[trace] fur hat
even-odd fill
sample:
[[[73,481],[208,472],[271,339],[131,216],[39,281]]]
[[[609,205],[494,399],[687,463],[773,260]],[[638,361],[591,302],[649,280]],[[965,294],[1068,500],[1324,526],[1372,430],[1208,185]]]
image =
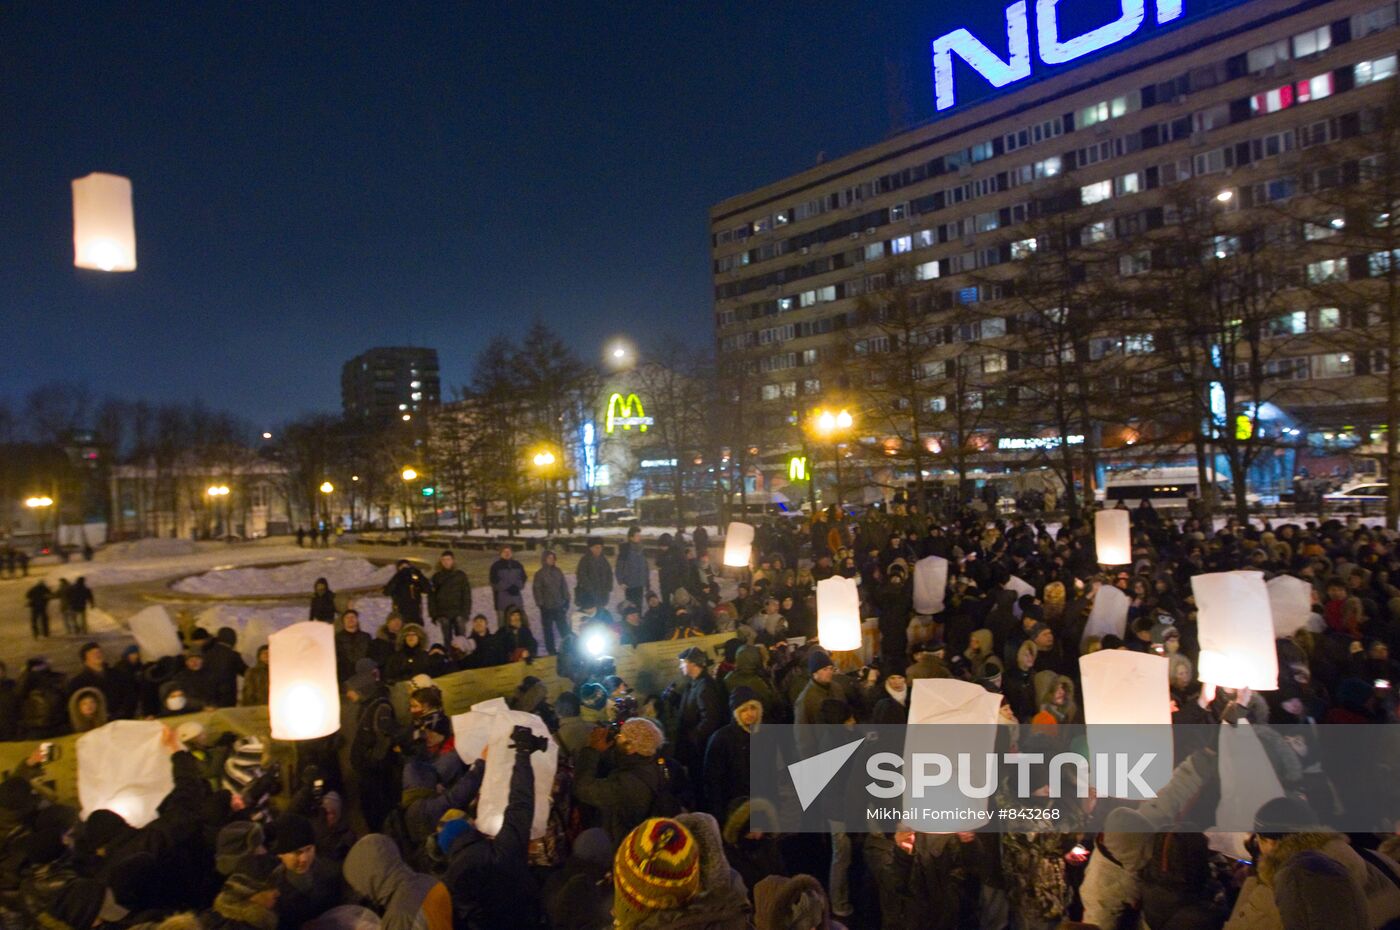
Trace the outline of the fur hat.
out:
[[[820,882],[810,875],[802,874],[790,878],[776,875],[766,877],[757,883],[754,889],[754,926],[759,930],[786,930],[798,928],[816,930],[826,930],[831,926],[828,900]]]
[[[315,845],[314,829],[309,819],[299,814],[289,813],[279,818],[274,824],[274,843],[271,851],[275,854],[292,853],[305,847]]]
[[[660,728],[652,720],[642,717],[634,717],[625,721],[620,728],[620,736],[625,736],[629,744],[637,750],[638,754],[645,756],[655,756],[664,742],[664,736]]]
[[[650,913],[679,909],[698,893],[700,886],[700,850],[695,838],[684,825],[673,819],[651,818],[634,828],[621,843],[614,857],[614,915],[616,928],[637,927]]]

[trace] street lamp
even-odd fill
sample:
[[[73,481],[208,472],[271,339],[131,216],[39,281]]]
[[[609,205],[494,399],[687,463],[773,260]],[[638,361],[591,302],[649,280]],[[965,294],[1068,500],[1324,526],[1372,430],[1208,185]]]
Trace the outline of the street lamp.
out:
[[[227,530],[228,516],[228,498],[230,491],[229,486],[220,484],[207,487],[206,494],[211,499],[211,505],[217,507],[219,503],[223,502],[223,534],[227,540],[228,534]]]
[[[608,366],[614,370],[621,370],[634,367],[636,359],[636,349],[626,338],[619,338],[610,342],[605,349],[605,359]]]
[[[817,410],[813,418],[813,427],[817,435],[832,442],[833,448],[837,504],[840,509],[843,504],[841,486],[841,461],[840,450],[841,438],[851,430],[854,424],[854,418],[848,410],[843,408],[838,411]]]
[[[541,478],[544,501],[547,532],[552,533],[555,528],[555,502],[551,493],[551,485],[555,475],[555,467],[557,463],[557,458],[552,450],[547,448],[536,451],[531,460]]]
[[[334,492],[334,485],[329,481],[324,481],[320,486],[319,490],[323,494],[329,495]]]
[[[404,529],[406,541],[411,537],[412,506],[413,502],[411,484],[419,478],[419,473],[412,466],[406,466],[402,469],[401,476],[405,484],[406,503],[405,508],[405,524]]]
[[[27,508],[38,511],[37,515],[38,519],[41,543],[45,534],[48,513],[54,502],[52,498],[46,495],[28,497],[24,503]]]

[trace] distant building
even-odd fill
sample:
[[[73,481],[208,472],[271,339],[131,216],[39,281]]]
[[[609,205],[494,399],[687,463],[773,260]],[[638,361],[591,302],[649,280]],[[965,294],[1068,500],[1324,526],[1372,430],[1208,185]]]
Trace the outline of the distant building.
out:
[[[436,349],[412,347],[377,347],[369,350],[345,363],[342,370],[341,383],[343,412],[346,418],[382,425],[397,420],[413,419],[419,414],[436,408],[441,400],[438,356]]]

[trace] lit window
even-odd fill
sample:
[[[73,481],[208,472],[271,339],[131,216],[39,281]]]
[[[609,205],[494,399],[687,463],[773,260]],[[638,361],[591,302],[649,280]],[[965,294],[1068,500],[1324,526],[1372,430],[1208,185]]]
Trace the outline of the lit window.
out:
[[[1336,329],[1341,327],[1341,314],[1339,308],[1322,308],[1317,311],[1317,330],[1323,330]]]
[[[805,291],[800,294],[799,301],[801,307],[808,307],[814,305],[816,302],[816,291]]]
[[[891,252],[896,255],[906,253],[912,250],[912,236],[906,235],[891,240]]]
[[[1333,76],[1332,72],[1328,72],[1297,83],[1297,97],[1300,102],[1306,102],[1323,99],[1332,95],[1334,87]]]
[[[1152,334],[1127,335],[1123,342],[1125,354],[1150,354],[1154,348],[1154,339]]]
[[[407,404],[402,403],[397,406],[400,411],[404,411],[408,409]]]
[[[1036,251],[1038,241],[1034,238],[1028,238],[1011,242],[1011,259],[1016,260],[1028,257]]]
[[[1344,281],[1348,279],[1346,259],[1325,259],[1308,264],[1306,271],[1306,278],[1309,284],[1323,283],[1333,281]]]
[[[1090,205],[1112,198],[1113,183],[1109,179],[1081,187],[1081,199],[1083,205]]]
[[[939,263],[935,261],[918,264],[915,268],[915,279],[922,281],[931,280],[939,277]]]
[[[819,302],[827,302],[836,300],[836,289],[835,285],[828,285],[817,290],[817,297]]]
[[[1393,77],[1397,70],[1397,55],[1393,54],[1388,56],[1370,61],[1365,61],[1357,63],[1354,68],[1355,84],[1359,86]]]
[[[1265,114],[1277,112],[1292,106],[1295,101],[1294,87],[1290,84],[1255,95],[1251,98],[1251,109],[1254,114]],[[1311,82],[1299,82],[1300,89]]]
[[[422,396],[421,392],[413,392],[411,395],[411,400],[416,401],[422,401]]]
[[[1151,270],[1151,251],[1142,250],[1122,255],[1119,259],[1120,273],[1125,276],[1129,276],[1146,273]]]
[[[762,400],[766,401],[777,400],[780,396],[780,387],[776,384],[767,384],[762,385],[760,395]]]
[[[1331,47],[1331,25],[1323,25],[1294,36],[1292,40],[1292,49],[1294,58],[1301,58],[1322,52]]]
[[[421,387],[421,382],[416,380],[410,383],[411,388],[417,389]]]
[[[864,251],[864,257],[866,261],[873,261],[884,257],[885,251],[883,242],[875,242],[866,245]]]
[[[936,413],[943,412],[947,409],[946,396],[938,395],[925,398],[924,406],[926,411]]]
[[[1100,221],[1088,225],[1083,228],[1082,241],[1086,244],[1091,244],[1106,240],[1111,237],[1111,224],[1107,221]]]
[[[1061,172],[1062,168],[1062,160],[1060,156],[1053,156],[1035,163],[1034,168],[1034,176],[1037,178],[1046,178],[1058,176]]]
[[[795,298],[788,296],[790,297],[780,297],[777,301],[778,308],[780,312],[786,312],[792,310],[795,305]]]
[[[913,237],[914,248],[922,248],[929,247],[935,244],[936,238],[933,230],[922,230],[915,233]]]
[[[1348,353],[1328,353],[1314,357],[1313,370],[1316,378],[1329,378],[1351,376],[1354,372],[1354,364],[1353,357]]]
[[[1140,189],[1140,175],[1136,172],[1118,177],[1115,181],[1115,197],[1138,192]]]

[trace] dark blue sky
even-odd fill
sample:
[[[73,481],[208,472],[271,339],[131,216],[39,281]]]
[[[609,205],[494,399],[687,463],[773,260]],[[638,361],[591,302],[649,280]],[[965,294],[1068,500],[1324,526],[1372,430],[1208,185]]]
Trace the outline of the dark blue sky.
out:
[[[798,2],[298,4],[18,3],[0,7],[0,165],[0,314],[10,349],[0,370],[0,394],[14,400],[38,383],[65,377],[133,399],[199,399],[266,425],[307,410],[339,408],[339,365],[372,344],[431,344],[441,353],[445,394],[468,379],[470,357],[492,334],[521,332],[536,314],[552,323],[592,359],[610,334],[674,332],[699,344],[712,337],[706,209],[715,202],[885,137],[896,119],[921,119],[933,113],[927,46],[933,36],[965,21],[967,4],[928,2],[878,6]],[[140,269],[130,276],[80,272],[72,268],[70,180],[95,169],[127,174],[135,187]],[[1003,4],[983,4],[976,19],[993,34]]]

